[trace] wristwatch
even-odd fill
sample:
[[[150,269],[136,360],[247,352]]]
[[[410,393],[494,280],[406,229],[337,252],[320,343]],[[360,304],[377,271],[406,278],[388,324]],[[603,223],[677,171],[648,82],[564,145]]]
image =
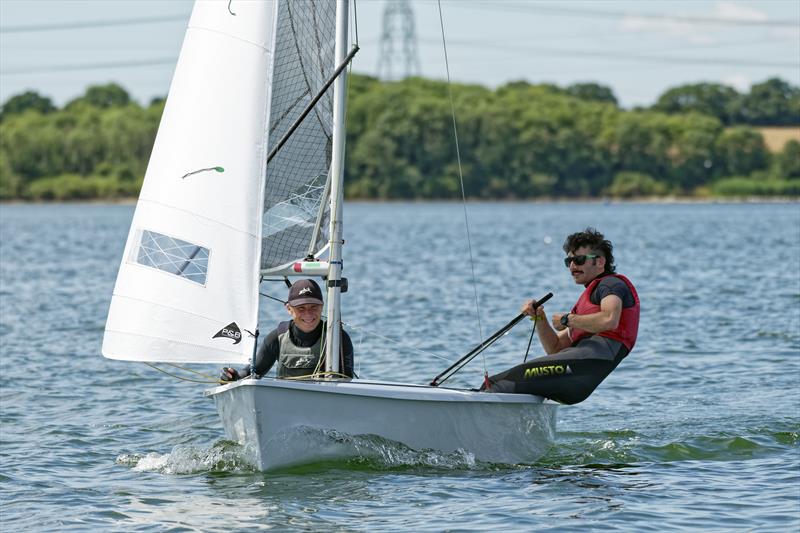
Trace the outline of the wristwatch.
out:
[[[569,323],[568,325],[569,319],[569,313],[562,315],[561,319],[560,320],[561,325],[565,327],[569,327]]]

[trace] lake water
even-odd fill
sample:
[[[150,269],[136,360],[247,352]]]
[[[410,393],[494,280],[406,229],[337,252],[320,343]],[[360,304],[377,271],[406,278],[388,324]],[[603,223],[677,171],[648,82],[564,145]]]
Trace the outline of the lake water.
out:
[[[559,407],[557,442],[545,457],[531,465],[485,465],[464,454],[439,455],[381,443],[367,444],[362,458],[266,474],[255,471],[238,445],[226,441],[212,401],[201,395],[206,385],[177,380],[141,364],[105,360],[100,353],[105,316],[133,210],[132,206],[73,205],[0,206],[0,531],[241,531],[254,529],[344,531],[574,531],[591,529],[635,531],[796,531],[800,529],[800,213],[799,204],[468,204],[480,315],[479,323],[461,204],[348,204],[345,216],[345,272],[351,286],[343,301],[343,314],[356,346],[357,367],[362,377],[426,383],[449,363],[431,354],[455,359],[515,316],[523,299],[555,292],[548,313],[568,309],[580,293],[563,267],[561,245],[566,234],[594,224],[614,242],[619,271],[634,280],[642,300],[642,320],[636,349],[585,403]],[[477,386],[484,371],[498,372],[522,361],[530,331],[527,320],[454,379],[453,385]],[[276,303],[264,300],[262,331],[285,314]],[[262,290],[278,297],[286,296],[282,283],[269,283]]]

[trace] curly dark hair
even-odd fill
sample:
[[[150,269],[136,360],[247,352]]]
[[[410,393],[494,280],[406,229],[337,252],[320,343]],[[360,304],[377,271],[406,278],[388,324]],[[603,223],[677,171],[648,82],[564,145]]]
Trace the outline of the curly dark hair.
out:
[[[566,239],[563,245],[563,249],[565,253],[574,253],[581,247],[588,247],[595,254],[604,256],[606,260],[605,267],[605,273],[614,273],[615,269],[613,253],[613,246],[611,242],[605,238],[603,234],[591,227],[587,227],[584,231],[571,234]]]

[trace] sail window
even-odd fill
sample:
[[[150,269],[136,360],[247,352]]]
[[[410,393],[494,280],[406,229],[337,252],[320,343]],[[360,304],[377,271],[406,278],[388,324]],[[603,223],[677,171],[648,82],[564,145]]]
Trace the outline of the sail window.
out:
[[[201,285],[205,285],[208,267],[208,261],[210,252],[207,248],[149,230],[140,230],[138,244],[133,251],[133,261],[141,265],[153,268],[176,275]]]
[[[293,227],[304,228],[314,228],[317,212],[325,198],[326,191],[325,186],[328,175],[319,175],[316,179],[304,185],[301,191],[288,195],[287,199],[277,203],[264,213],[262,237],[266,238],[279,233]],[[294,253],[302,253],[303,249],[299,249]]]

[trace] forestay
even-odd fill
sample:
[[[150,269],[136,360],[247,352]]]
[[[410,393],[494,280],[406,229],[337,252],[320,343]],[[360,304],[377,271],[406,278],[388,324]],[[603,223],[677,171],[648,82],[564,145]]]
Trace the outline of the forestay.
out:
[[[326,93],[268,165],[268,153],[288,131],[334,69],[335,2],[274,0],[261,2],[198,1],[195,5],[180,55],[130,231],[111,304],[103,346],[103,355],[116,359],[171,362],[247,362],[252,354],[258,311],[259,271],[319,253],[327,239],[322,228],[327,228],[327,196],[332,134],[332,97]]]

